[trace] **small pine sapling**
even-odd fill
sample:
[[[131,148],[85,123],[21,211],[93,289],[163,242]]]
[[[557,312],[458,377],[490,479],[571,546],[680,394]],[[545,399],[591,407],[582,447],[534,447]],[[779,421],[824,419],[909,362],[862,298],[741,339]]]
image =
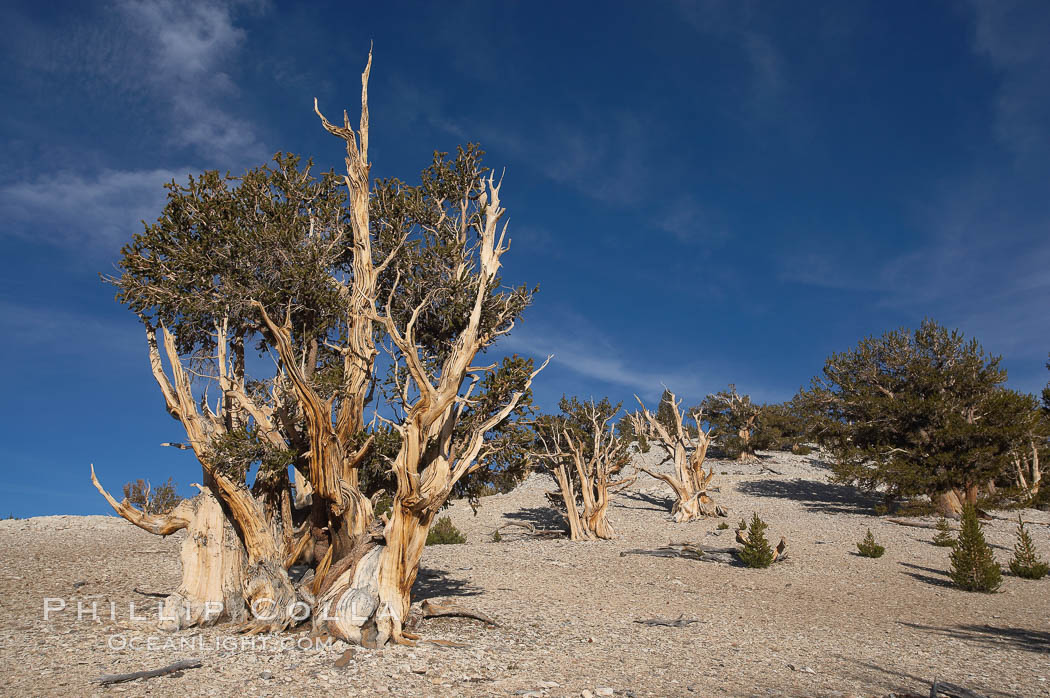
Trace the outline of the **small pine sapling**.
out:
[[[717,530],[725,530],[729,529],[729,525],[724,522],[720,522],[717,527],[716,526]]]
[[[950,575],[955,585],[964,590],[990,593],[996,591],[1001,584],[1001,568],[994,558],[993,551],[986,541],[974,505],[966,504],[963,509],[959,536],[953,547],[950,557],[951,561]]]
[[[858,551],[861,556],[872,558],[879,558],[884,554],[885,548],[877,543],[869,527],[866,536],[863,541],[857,543]]]
[[[742,531],[748,529],[748,524],[745,518],[741,518],[739,522],[737,523],[736,530],[740,530]]]
[[[932,541],[934,545],[942,547],[952,547],[955,543],[955,537],[953,534],[953,530],[947,518],[941,516],[936,525],[937,532]]]
[[[1019,514],[1017,530],[1017,540],[1014,550],[1014,556],[1009,564],[1009,568],[1013,574],[1024,579],[1037,580],[1045,576],[1050,570],[1050,565],[1039,558],[1033,542],[1026,529],[1023,521]]]
[[[739,558],[748,568],[768,568],[775,559],[775,554],[764,534],[767,525],[761,520],[756,512],[753,516],[749,526],[747,536],[744,542],[744,546],[738,553]]]

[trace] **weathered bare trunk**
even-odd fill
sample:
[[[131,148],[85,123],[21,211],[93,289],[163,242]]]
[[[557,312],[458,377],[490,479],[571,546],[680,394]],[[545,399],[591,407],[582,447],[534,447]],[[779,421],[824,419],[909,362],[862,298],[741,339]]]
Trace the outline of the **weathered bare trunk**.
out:
[[[934,502],[937,512],[943,516],[956,519],[960,518],[963,506],[962,501],[955,490],[950,490],[937,494],[934,498]]]
[[[271,319],[263,305],[255,305],[272,337],[283,367],[305,418],[309,440],[307,477],[296,471],[297,502],[305,507],[307,495],[314,506],[311,513],[314,530],[326,532],[328,539],[323,555],[304,550],[305,557],[317,560],[316,583],[323,584],[325,575],[352,554],[357,541],[369,528],[374,516],[371,501],[360,491],[359,470],[373,443],[370,436],[361,444],[354,445],[364,427],[364,408],[369,398],[376,348],[373,334],[376,290],[380,273],[390,259],[377,266],[373,261],[369,211],[368,112],[367,87],[371,64],[371,52],[362,79],[360,127],[355,135],[346,116],[343,128],[331,124],[315,105],[315,110],[326,130],[346,141],[346,184],[348,192],[352,247],[352,286],[333,277],[332,282],[343,299],[347,333],[343,345],[338,347],[343,359],[343,381],[339,395],[339,408],[333,417],[334,399],[322,399],[303,370],[293,343],[290,314],[280,326]]]
[[[187,532],[180,549],[182,579],[177,589],[165,599],[158,626],[160,630],[173,631],[188,627],[205,626],[226,621],[242,622],[245,618],[246,604],[243,596],[241,575],[245,560],[244,548],[226,517],[217,498],[205,487],[195,498],[184,500],[170,513],[159,515],[147,515],[131,506],[127,499],[117,502],[99,483],[92,467],[91,474],[93,484],[119,515],[137,526],[154,534],[166,536],[184,528]]]
[[[1019,451],[1013,452],[1013,459],[1016,470],[1018,486],[1031,498],[1035,497],[1039,492],[1041,480],[1038,445],[1034,439],[1029,441],[1029,454]]]
[[[612,539],[616,533],[607,518],[611,495],[626,488],[635,481],[636,476],[613,481],[612,476],[621,471],[628,460],[629,441],[616,437],[609,417],[604,419],[593,402],[584,407],[589,433],[582,437],[574,436],[569,428],[557,427],[549,430],[539,429],[539,438],[546,450],[538,456],[547,463],[558,485],[558,490],[563,502],[571,540]],[[578,482],[582,511],[578,510],[576,486]],[[574,481],[569,468],[569,461],[576,476]]]
[[[186,627],[210,625],[221,622],[244,622],[246,611],[241,577],[245,559],[244,548],[226,517],[218,500],[205,490],[191,500],[195,509],[195,515],[187,528],[187,535],[181,546],[180,557],[182,569],[182,580],[177,590],[165,600],[159,626],[160,630],[175,631]]]
[[[670,433],[643,405],[640,398],[636,397],[642,409],[642,414],[652,435],[674,463],[676,475],[672,476],[642,468],[640,470],[669,484],[676,498],[671,511],[673,520],[678,523],[686,522],[709,516],[728,516],[727,510],[716,504],[707,493],[709,485],[715,474],[713,467],[705,472],[703,466],[711,440],[711,430],[705,432],[702,427],[702,413],[693,414],[697,427],[697,438],[691,439],[683,426],[684,412],[679,407],[680,403],[671,392],[669,396],[676,419],[674,434]],[[692,446],[692,452],[687,451]]]
[[[751,427],[743,427],[738,432],[738,436],[741,441],[741,450],[736,459],[739,462],[748,462],[758,459],[751,444]]]

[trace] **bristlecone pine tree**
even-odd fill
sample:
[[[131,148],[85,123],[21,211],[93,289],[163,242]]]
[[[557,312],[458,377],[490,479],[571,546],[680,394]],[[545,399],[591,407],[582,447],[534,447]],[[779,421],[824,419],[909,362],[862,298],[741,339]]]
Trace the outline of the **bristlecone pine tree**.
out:
[[[936,523],[936,528],[937,532],[932,541],[933,544],[940,547],[951,547],[955,544],[956,538],[951,525],[946,517],[941,516]]]
[[[832,465],[837,479],[896,497],[928,494],[943,514],[958,517],[963,500],[975,505],[979,488],[1013,466],[1011,455],[1019,445],[1015,425],[1022,415],[1013,413],[1025,406],[1001,388],[1007,377],[999,357],[987,355],[977,342],[926,319],[917,331],[900,330],[862,340],[855,348],[831,356],[810,389],[797,397],[811,415],[814,436],[833,457]]]
[[[858,551],[861,556],[872,558],[879,558],[884,554],[885,548],[877,543],[870,529],[868,529],[866,537],[861,542],[857,543]]]
[[[713,431],[717,432],[720,444],[728,456],[735,458],[741,462],[755,460],[755,441],[753,437],[758,427],[758,419],[760,415],[760,406],[753,403],[748,395],[739,395],[734,384],[730,384],[727,390],[710,395],[705,399],[699,408],[706,415]]]
[[[995,561],[993,551],[986,541],[974,506],[966,504],[963,509],[960,525],[960,534],[950,554],[951,566],[950,575],[955,585],[964,590],[990,593],[995,591],[1000,587],[1002,574],[999,564]]]
[[[743,547],[737,554],[740,559],[748,568],[768,568],[776,558],[776,553],[766,538],[764,532],[768,526],[755,512],[750,522]]]
[[[600,401],[581,402],[576,398],[563,397],[560,402],[561,414],[541,417],[536,424],[537,451],[535,456],[553,476],[558,490],[548,496],[563,509],[571,540],[611,539],[615,532],[608,519],[608,509],[612,495],[623,490],[635,481],[636,475],[616,478],[630,461],[629,438],[617,434],[610,421],[620,411],[621,403],[613,404],[605,397]]]
[[[298,621],[299,601],[310,607],[315,633],[375,646],[413,641],[404,628],[426,538],[436,515],[451,495],[475,497],[486,482],[512,481],[531,431],[513,426],[528,405],[530,385],[540,369],[518,356],[483,366],[473,360],[511,330],[532,300],[533,290],[501,282],[501,258],[509,248],[500,183],[482,163],[482,150],[472,143],[451,157],[436,152],[419,185],[370,178],[368,88],[371,54],[362,77],[360,123],[355,129],[345,111],[340,125],[330,123],[314,105],[323,127],[346,145],[346,176],[313,176],[294,155],[278,154],[273,163],[234,178],[209,171],[183,187],[171,183],[163,215],[122,250],[117,298],[142,320],[151,368],[169,414],[182,425],[186,440],[177,446],[193,453],[201,467],[201,494],[163,514],[149,514],[109,495],[91,472],[95,485],[120,516],[159,536],[185,528],[182,585],[169,598],[163,615],[177,617],[170,629],[227,620],[248,622],[245,631],[279,631]],[[376,518],[377,480],[391,493],[389,514]],[[364,407],[375,399],[384,403],[372,424],[364,422]],[[298,561],[312,568],[301,581],[293,582],[287,570]],[[249,351],[278,359],[250,361]],[[207,614],[218,602],[223,612]],[[389,355],[377,367],[381,349]]]
[[[727,510],[716,504],[708,494],[708,487],[715,474],[713,467],[706,471],[703,467],[711,441],[711,430],[703,431],[703,414],[699,411],[694,411],[691,416],[695,424],[695,437],[691,435],[692,430],[686,422],[686,413],[681,407],[681,403],[672,392],[666,389],[660,407],[665,408],[665,416],[663,420],[646,409],[640,398],[635,396],[641,408],[636,419],[636,431],[646,431],[650,439],[666,452],[666,460],[672,460],[675,468],[675,476],[640,468],[645,473],[668,484],[675,493],[676,499],[672,507],[673,521],[680,523],[711,516],[727,516]],[[669,420],[671,424],[670,428],[664,423]]]
[[[1018,515],[1017,540],[1014,550],[1014,556],[1009,564],[1009,568],[1013,574],[1024,579],[1037,580],[1045,576],[1050,570],[1050,566],[1038,556],[1031,538],[1020,515]]]

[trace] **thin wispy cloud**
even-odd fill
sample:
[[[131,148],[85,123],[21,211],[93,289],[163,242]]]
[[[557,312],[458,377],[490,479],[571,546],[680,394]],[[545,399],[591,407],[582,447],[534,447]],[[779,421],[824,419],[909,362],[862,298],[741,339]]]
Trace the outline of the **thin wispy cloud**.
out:
[[[1000,73],[1002,82],[996,105],[996,133],[1018,158],[1044,162],[1050,149],[1050,77],[1050,18],[1044,3],[1009,0],[971,0],[975,21],[974,47],[977,52],[987,58]]]
[[[750,87],[755,100],[765,102],[781,95],[788,85],[788,78],[784,59],[771,38],[759,28],[759,20],[764,14],[762,7],[745,0],[677,0],[676,5],[679,12],[698,32],[719,38],[736,47],[739,54],[749,67],[751,76]]]
[[[145,337],[141,329],[133,323],[121,323],[91,315],[53,307],[4,299],[0,299],[0,314],[7,337],[15,345],[34,351],[42,349],[58,354],[82,354],[88,347],[93,352],[103,351],[109,354],[142,354],[145,349]]]
[[[91,17],[90,22],[69,30],[56,41],[57,54],[45,60],[26,60],[27,72],[62,73],[68,64],[90,81],[100,100],[128,105],[129,110],[148,119],[148,126],[160,126],[154,162],[164,163],[166,154],[187,150],[198,164],[183,166],[184,154],[176,167],[167,164],[148,167],[106,167],[107,155],[63,158],[69,162],[102,161],[102,168],[62,169],[0,185],[0,206],[5,216],[4,234],[73,248],[90,259],[115,254],[122,242],[141,229],[141,221],[153,222],[161,210],[167,193],[161,186],[168,181],[184,182],[188,174],[208,167],[235,168],[264,159],[269,153],[260,140],[252,119],[235,108],[239,92],[232,75],[242,57],[247,34],[236,22],[238,15],[264,10],[260,3],[213,0],[182,2],[175,0],[120,0],[113,11]]]
[[[702,243],[707,250],[720,246],[729,236],[726,224],[719,219],[711,210],[701,206],[693,196],[683,196],[671,203],[653,220],[658,228],[672,234],[677,241],[685,243]]]
[[[234,2],[181,2],[177,0],[122,1],[118,7],[128,29],[140,38],[143,63],[140,77],[149,88],[171,128],[176,145],[193,147],[206,156],[228,161],[238,161],[244,158],[258,159],[266,154],[254,131],[251,121],[227,105],[239,93],[229,71],[246,39],[245,31],[236,25],[234,14],[247,4]]]
[[[646,400],[658,399],[666,385],[683,397],[702,397],[712,384],[709,380],[704,381],[704,373],[700,368],[678,365],[671,367],[653,367],[655,358],[651,356],[628,356],[622,343],[617,345],[599,330],[578,318],[567,318],[561,327],[547,326],[540,328],[528,326],[516,330],[499,343],[499,349],[539,357],[553,354],[552,365],[563,368],[582,377],[635,393]]]
[[[104,170],[92,176],[70,171],[62,171],[0,186],[0,208],[4,213],[5,233],[27,239],[75,249],[77,255],[113,256],[132,234],[142,230],[142,221],[151,222],[156,219],[163,207],[167,195],[163,185],[172,180],[183,183],[190,168],[174,168],[137,171]]]

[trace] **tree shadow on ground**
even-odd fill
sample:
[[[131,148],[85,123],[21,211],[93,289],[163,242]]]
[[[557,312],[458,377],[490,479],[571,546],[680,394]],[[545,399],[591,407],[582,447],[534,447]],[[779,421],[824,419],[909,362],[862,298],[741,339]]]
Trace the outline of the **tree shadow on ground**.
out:
[[[481,594],[482,590],[468,581],[451,577],[449,570],[424,568],[420,570],[411,593],[413,600],[423,600],[437,597],[456,596],[460,597],[475,596]]]
[[[541,529],[561,529],[566,528],[565,519],[563,515],[553,507],[544,507],[527,507],[503,514],[503,518],[509,522],[529,524]]]
[[[988,625],[962,625],[938,627],[900,621],[900,624],[913,629],[932,633],[954,639],[983,644],[995,649],[1009,649],[1040,653],[1050,653],[1050,632],[1042,630],[1035,630],[1013,627],[999,627]]]
[[[948,588],[953,588],[954,586],[946,571],[904,562],[898,562],[902,566],[928,573],[937,576],[932,576],[915,572],[905,572],[905,574],[919,581],[933,585]]]
[[[952,681],[951,677],[940,676],[928,678],[916,676],[910,673],[896,669],[888,669],[871,662],[839,655],[840,658],[853,664],[860,668],[864,668],[892,678],[893,683],[884,684],[884,687],[893,689],[893,694],[901,698],[925,698],[929,696],[934,681]],[[964,686],[982,696],[1013,696],[1017,694],[1003,692],[985,687]],[[868,684],[873,683],[867,675],[850,676],[859,683]],[[937,695],[943,698],[944,692]]]
[[[737,485],[737,491],[753,496],[783,498],[800,502],[809,510],[822,513],[874,514],[876,505],[882,502],[882,498],[874,493],[867,493],[850,486],[797,478],[790,480],[767,479],[742,482]]]
[[[625,491],[613,500],[616,505],[623,508],[642,510],[652,510],[666,513],[670,511],[674,501],[673,496],[664,496],[638,491]],[[640,505],[626,504],[626,500],[632,500]]]

